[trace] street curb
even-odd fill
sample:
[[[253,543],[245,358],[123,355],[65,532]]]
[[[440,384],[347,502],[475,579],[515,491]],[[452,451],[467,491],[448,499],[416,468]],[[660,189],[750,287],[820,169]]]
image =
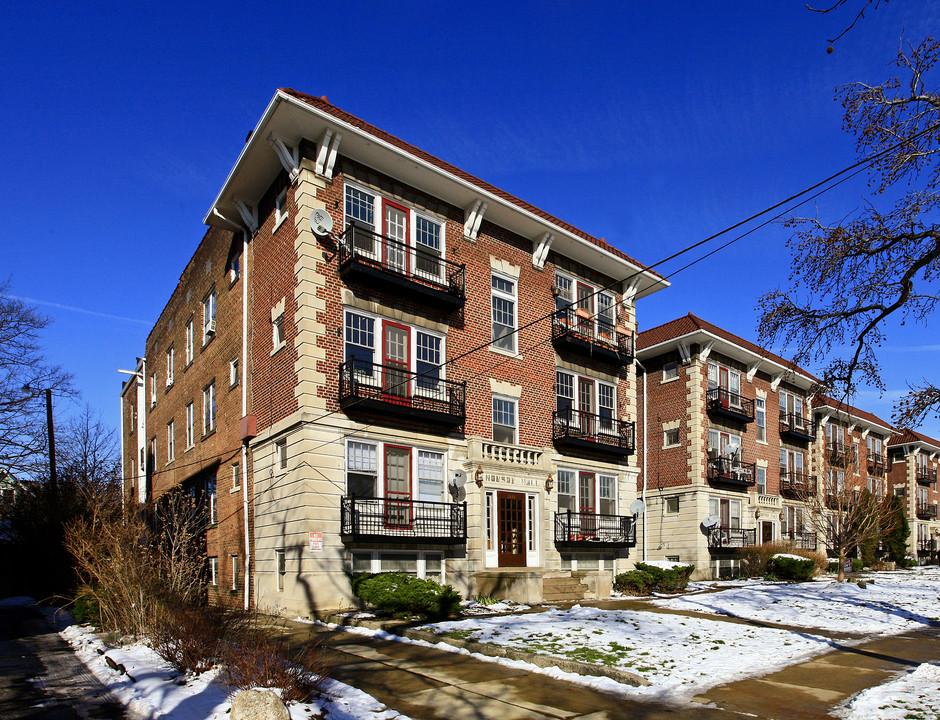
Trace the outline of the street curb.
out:
[[[395,634],[414,640],[421,640],[434,644],[442,642],[467,651],[488,656],[527,662],[542,668],[556,667],[563,671],[585,676],[607,677],[618,682],[634,686],[647,686],[651,684],[646,679],[633,673],[600,665],[595,665],[567,659],[519,651],[489,644],[463,640],[409,628],[397,628]]]

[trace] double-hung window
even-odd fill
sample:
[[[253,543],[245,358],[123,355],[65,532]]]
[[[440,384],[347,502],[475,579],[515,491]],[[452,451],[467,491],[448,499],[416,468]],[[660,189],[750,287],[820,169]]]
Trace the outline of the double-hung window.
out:
[[[787,478],[795,485],[800,486],[804,481],[804,453],[783,448],[780,448],[780,474],[781,478]]]
[[[760,442],[766,442],[766,403],[765,399],[757,397],[755,401],[756,433],[756,439]]]
[[[882,458],[882,451],[883,443],[882,438],[871,434],[867,438],[867,448],[870,462],[874,461],[876,462],[880,462]]]
[[[709,498],[709,514],[715,516],[719,519],[719,524],[722,529],[739,529],[741,526],[741,501],[736,499],[714,498]]]
[[[185,328],[185,361],[187,366],[193,362],[194,354],[194,341],[193,318],[190,318],[187,322]]]
[[[568,324],[574,321],[572,317],[574,311],[571,309],[574,303],[574,282],[572,278],[556,272],[553,292],[555,297],[556,317],[556,321]]]
[[[206,485],[208,520],[209,524],[215,524],[218,522],[217,493],[217,480],[215,475],[208,478]]]
[[[493,441],[511,444],[517,444],[518,418],[517,408],[518,402],[515,398],[492,397],[493,427]]]
[[[167,424],[167,463],[172,462],[175,456],[175,424],[173,420],[170,420]]]
[[[207,435],[215,430],[216,414],[216,397],[215,384],[213,381],[203,389],[203,418],[204,422],[203,429],[203,434]]]
[[[186,404],[186,450],[194,446],[194,405],[192,401]]]
[[[557,489],[559,511],[577,513],[584,515],[617,515],[617,477],[613,475],[567,469],[559,469],[557,474],[558,480]],[[582,528],[588,527],[582,519]],[[596,523],[592,526],[596,528]]]
[[[442,227],[440,223],[420,215],[415,215],[415,272],[417,276],[438,280],[442,279],[442,264],[440,260],[442,256]]]
[[[216,333],[216,293],[214,288],[207,295],[203,301],[202,305],[203,313],[203,333],[202,344],[206,345]]]
[[[152,409],[156,405],[157,401],[157,374],[155,371],[151,373],[150,382],[150,404]]]
[[[171,387],[174,383],[174,349],[172,345],[166,350],[166,387]]]
[[[508,352],[515,353],[517,345],[515,331],[517,322],[516,301],[517,284],[515,280],[501,275],[493,274],[491,278],[492,334],[492,347]]]

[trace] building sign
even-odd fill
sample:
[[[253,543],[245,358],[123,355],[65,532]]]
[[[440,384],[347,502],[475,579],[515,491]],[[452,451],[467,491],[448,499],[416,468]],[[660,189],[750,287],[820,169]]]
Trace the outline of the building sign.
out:
[[[323,532],[309,532],[309,550],[312,552],[323,552]]]
[[[491,484],[501,484],[519,486],[538,487],[545,482],[534,478],[521,478],[508,475],[489,473],[484,473],[484,482]]]

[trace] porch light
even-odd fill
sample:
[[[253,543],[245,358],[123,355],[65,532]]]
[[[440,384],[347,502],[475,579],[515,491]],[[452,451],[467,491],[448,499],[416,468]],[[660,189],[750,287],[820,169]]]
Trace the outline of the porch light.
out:
[[[484,477],[482,466],[479,464],[474,476],[475,481],[478,487],[482,487],[483,481],[483,475]]]
[[[762,509],[758,508],[756,509],[755,510],[755,519],[759,519],[761,516],[761,510]]]
[[[785,512],[782,510],[781,510],[778,517],[781,522],[784,521],[785,517]]]
[[[548,492],[552,491],[554,486],[554,482],[553,478],[551,474],[549,474],[545,482],[545,487]]]

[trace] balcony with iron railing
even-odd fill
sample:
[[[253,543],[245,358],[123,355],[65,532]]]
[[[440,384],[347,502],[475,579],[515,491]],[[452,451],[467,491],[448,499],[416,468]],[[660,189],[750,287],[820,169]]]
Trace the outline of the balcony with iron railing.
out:
[[[937,504],[927,504],[918,502],[916,505],[916,514],[918,519],[927,520],[933,520],[937,518],[938,514],[938,508]]]
[[[346,281],[361,281],[389,289],[407,292],[412,298],[422,298],[426,301],[441,305],[450,310],[462,307],[466,299],[466,265],[450,262],[429,248],[415,247],[351,224],[339,239],[339,273]]]
[[[836,465],[842,467],[846,466],[852,462],[854,458],[854,447],[848,445],[843,442],[835,441],[827,441],[826,455],[830,464]]]
[[[816,550],[817,546],[817,537],[815,533],[803,531],[791,531],[782,532],[783,539],[792,542],[795,548],[807,550]]]
[[[886,456],[872,453],[868,453],[867,467],[869,475],[884,477],[886,470]]]
[[[558,449],[571,449],[624,457],[634,454],[635,449],[635,426],[633,422],[619,420],[611,416],[597,414],[568,408],[553,411],[553,442]]]
[[[918,465],[916,472],[916,479],[918,484],[925,485],[931,485],[937,483],[937,470],[924,467]]]
[[[552,339],[554,347],[559,350],[568,349],[583,356],[593,357],[619,364],[629,364],[634,358],[634,343],[632,335],[618,330],[611,324],[603,321],[600,317],[594,317],[572,306],[555,312],[552,323]]]
[[[708,529],[708,547],[711,549],[734,548],[739,548],[748,547],[756,545],[756,529],[734,528],[719,526]]]
[[[348,414],[353,412],[376,414],[425,423],[436,423],[450,428],[463,424],[466,417],[466,383],[442,379],[433,374],[412,372],[398,366],[381,365],[359,360],[350,360],[340,365],[338,402]]]
[[[346,542],[382,542],[444,544],[450,545],[465,544],[467,537],[467,503],[454,503],[414,500],[406,496],[380,498],[346,497],[341,498],[341,537]]]
[[[781,436],[800,441],[813,441],[815,437],[812,420],[804,417],[798,413],[791,413],[781,412],[779,420],[779,428]]]
[[[794,499],[805,499],[815,496],[817,491],[817,479],[815,475],[811,475],[801,472],[785,470],[781,468],[780,475],[780,491],[782,496]]]
[[[755,463],[744,463],[739,458],[726,455],[719,455],[715,450],[710,450],[707,468],[707,478],[709,482],[725,485],[744,490],[756,484]]]
[[[720,387],[707,390],[707,408],[710,413],[746,423],[754,421],[755,417],[755,405],[754,400],[745,398],[739,394]]]
[[[569,511],[555,512],[555,546],[580,547],[624,547],[636,543],[636,525],[634,516],[607,515]]]
[[[917,543],[917,549],[919,553],[930,553],[937,552],[938,548],[938,542],[934,539],[929,539],[925,540],[919,540]]]

